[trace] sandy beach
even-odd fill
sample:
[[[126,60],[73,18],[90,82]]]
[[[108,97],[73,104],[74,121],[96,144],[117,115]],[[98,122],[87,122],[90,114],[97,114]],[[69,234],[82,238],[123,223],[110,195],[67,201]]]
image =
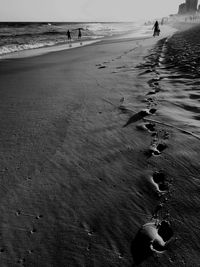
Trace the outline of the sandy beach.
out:
[[[198,266],[200,245],[199,230],[199,207],[200,201],[199,158],[200,148],[198,75],[186,77],[191,69],[190,59],[187,63],[180,52],[182,47],[193,46],[190,41],[193,37],[191,29],[186,35],[175,34],[171,39],[176,30],[168,26],[162,26],[160,37],[141,39],[125,38],[105,41],[74,49],[54,52],[28,58],[11,59],[0,61],[0,173],[0,256],[1,266],[76,267],[172,266]],[[188,63],[188,69],[173,69],[181,61],[184,67]]]

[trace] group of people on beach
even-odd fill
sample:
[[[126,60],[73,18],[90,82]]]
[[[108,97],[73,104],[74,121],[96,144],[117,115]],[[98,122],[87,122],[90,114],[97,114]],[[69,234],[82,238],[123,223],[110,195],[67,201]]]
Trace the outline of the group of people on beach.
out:
[[[152,29],[153,30],[154,30],[153,36],[156,37],[154,36],[159,36],[160,32],[160,29],[158,21],[156,21]],[[78,28],[78,39],[81,39],[82,35],[81,30],[81,28]],[[68,41],[71,41],[71,33],[68,29],[67,33]]]
[[[81,29],[82,28],[78,28],[78,39],[81,39],[82,36]],[[71,33],[68,29],[67,34],[68,40],[71,41]]]
[[[153,36],[156,37],[154,36],[159,36],[160,32],[159,24],[158,21],[156,21],[152,29],[154,30]],[[78,28],[78,39],[81,39],[82,35],[81,30],[81,28]],[[68,29],[67,34],[68,40],[71,41],[71,33]]]

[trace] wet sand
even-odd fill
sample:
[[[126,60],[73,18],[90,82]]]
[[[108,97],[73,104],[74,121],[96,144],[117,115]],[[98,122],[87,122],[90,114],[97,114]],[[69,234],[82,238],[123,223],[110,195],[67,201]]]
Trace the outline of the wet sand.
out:
[[[198,120],[193,118],[195,111],[183,108],[183,104],[175,101],[182,89],[171,78],[174,66],[168,63],[169,57],[179,55],[169,46],[178,41],[179,35],[168,39],[174,30],[165,26],[161,37],[141,40],[128,39],[103,42],[78,49],[61,51],[36,57],[4,61],[0,62],[0,79],[1,83],[0,98],[0,166],[1,170],[0,191],[0,255],[2,266],[158,266],[198,266],[200,244],[198,235],[199,229],[199,168],[200,138]],[[187,92],[184,74],[178,70],[179,79]],[[199,104],[197,97],[192,98]]]

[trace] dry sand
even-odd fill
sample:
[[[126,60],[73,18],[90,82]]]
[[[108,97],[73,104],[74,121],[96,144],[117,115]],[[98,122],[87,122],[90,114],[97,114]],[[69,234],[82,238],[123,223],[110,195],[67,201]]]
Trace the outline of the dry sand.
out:
[[[0,98],[0,169],[1,173],[0,188],[0,266],[18,266],[61,267],[82,266],[88,267],[113,266],[198,266],[200,245],[199,230],[199,206],[200,202],[199,157],[200,152],[198,126],[194,124],[187,125],[180,119],[182,110],[177,117],[171,113],[178,103],[171,101],[168,76],[163,72],[162,63],[167,37],[173,33],[173,29],[164,26],[161,37],[139,40],[129,39],[111,40],[78,49],[56,52],[36,57],[4,61],[0,62],[0,79],[1,83]]]

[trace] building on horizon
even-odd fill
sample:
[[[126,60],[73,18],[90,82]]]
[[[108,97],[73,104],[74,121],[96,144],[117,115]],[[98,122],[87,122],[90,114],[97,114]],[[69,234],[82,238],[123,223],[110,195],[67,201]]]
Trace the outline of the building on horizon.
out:
[[[185,14],[191,14],[196,13],[198,9],[197,8],[198,4],[198,0],[185,0],[185,3],[180,4],[179,7],[178,14],[182,15]]]

